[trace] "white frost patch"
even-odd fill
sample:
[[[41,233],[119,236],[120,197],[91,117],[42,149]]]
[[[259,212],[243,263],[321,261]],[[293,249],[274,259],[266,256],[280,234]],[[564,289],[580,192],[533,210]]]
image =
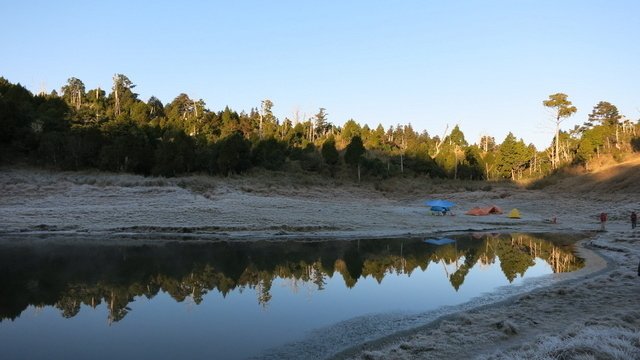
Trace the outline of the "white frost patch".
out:
[[[609,359],[617,360],[640,359],[640,330],[615,327],[588,326],[557,336],[545,336],[531,345],[528,345],[516,350],[479,357],[478,360],[500,360],[504,359],[517,360],[521,359],[538,360],[572,359],[581,360]]]

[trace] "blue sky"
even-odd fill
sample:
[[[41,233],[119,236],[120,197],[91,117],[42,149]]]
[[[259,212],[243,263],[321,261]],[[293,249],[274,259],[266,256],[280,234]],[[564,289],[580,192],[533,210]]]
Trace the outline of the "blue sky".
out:
[[[564,91],[578,108],[578,113],[561,124],[564,131],[584,121],[598,101],[610,101],[629,119],[640,119],[640,2],[636,1],[317,1],[117,1],[0,1],[3,30],[0,34],[0,75],[35,92],[43,85],[49,90],[59,90],[70,76],[80,78],[88,88],[110,88],[113,74],[124,73],[138,86],[134,89],[145,102],[152,94],[166,104],[183,91],[193,98],[203,99],[210,110],[219,111],[227,105],[238,111],[258,107],[262,99],[271,99],[278,119],[291,118],[296,110],[310,117],[324,106],[332,123],[340,126],[350,118],[372,127],[411,123],[414,129],[438,135],[458,123],[469,142],[476,142],[481,134],[489,134],[501,142],[509,131],[542,149],[552,142],[554,124],[542,103],[550,94]]]

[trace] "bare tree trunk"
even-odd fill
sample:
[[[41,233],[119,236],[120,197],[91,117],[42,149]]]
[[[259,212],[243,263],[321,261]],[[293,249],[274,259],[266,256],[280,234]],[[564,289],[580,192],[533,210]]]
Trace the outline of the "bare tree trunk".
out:
[[[439,154],[440,148],[440,147],[443,143],[445,138],[448,131],[448,129],[449,125],[447,124],[444,132],[442,137],[436,144],[436,153],[433,155],[436,156]]]
[[[296,109],[294,113],[294,117],[293,126],[297,125],[300,121],[299,109]]]
[[[114,91],[115,97],[115,114],[117,117],[120,113],[120,106],[118,93],[117,84]]]
[[[559,136],[560,120],[560,116],[558,115],[556,119],[556,128],[555,147],[555,151],[553,165],[554,169],[558,169],[559,157]]]
[[[562,148],[562,157],[564,161],[569,161],[570,159],[570,157],[568,149],[569,147],[568,142],[566,142]]]
[[[457,179],[458,159],[458,155],[461,151],[460,147],[456,143],[454,150],[455,162],[454,175],[454,179]]]
[[[281,140],[284,140],[286,134],[287,128],[287,122],[285,121],[284,120],[281,129]]]
[[[455,156],[454,173],[454,180],[458,179],[457,178],[457,171],[458,167],[457,154]]]
[[[81,106],[82,99],[81,92],[78,90],[76,90],[74,96],[74,103],[77,111],[78,110],[79,110]]]

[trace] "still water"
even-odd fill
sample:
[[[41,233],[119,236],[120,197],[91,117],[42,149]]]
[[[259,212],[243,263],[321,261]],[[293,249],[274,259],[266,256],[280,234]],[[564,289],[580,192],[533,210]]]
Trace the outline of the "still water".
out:
[[[298,242],[165,242],[155,245],[130,245],[62,244],[53,241],[23,246],[17,241],[0,241],[0,345],[3,359],[90,359],[139,358],[241,359],[256,356],[271,348],[302,339],[314,330],[362,315],[395,312],[418,313],[461,303],[502,286],[521,283],[525,279],[561,272],[573,271],[583,266],[583,260],[574,256],[573,247],[576,236],[540,234],[467,234],[450,237],[454,241],[438,246],[419,239],[406,239]]]

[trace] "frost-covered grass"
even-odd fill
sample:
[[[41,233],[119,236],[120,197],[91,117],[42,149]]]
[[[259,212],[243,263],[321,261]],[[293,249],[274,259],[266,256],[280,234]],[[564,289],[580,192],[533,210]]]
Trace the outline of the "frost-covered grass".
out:
[[[501,353],[497,353],[478,358],[484,360],[491,360],[506,359],[517,360],[521,359],[538,360],[572,359],[579,360],[612,359],[618,360],[640,359],[640,330],[617,327],[587,326],[561,335],[547,336],[540,339],[533,344],[525,346],[519,349]]]
[[[560,335],[545,336],[532,343],[507,351],[497,351],[491,354],[478,356],[474,359],[481,360],[593,360],[608,359],[617,360],[640,359],[640,329],[617,326],[612,327],[596,325],[577,327]],[[439,347],[448,346],[444,343],[437,342],[429,344],[424,342],[424,338],[419,337],[404,341],[389,349],[373,350],[364,351],[355,358],[362,360],[403,359],[439,359],[441,355],[431,352]]]
[[[11,169],[0,172],[0,186],[30,186],[41,187],[59,185],[64,183],[78,185],[89,185],[101,187],[111,186],[124,187],[153,186],[163,186],[172,185],[173,183],[167,179],[160,177],[146,177],[132,174],[106,173],[96,171],[56,172],[38,169]]]

